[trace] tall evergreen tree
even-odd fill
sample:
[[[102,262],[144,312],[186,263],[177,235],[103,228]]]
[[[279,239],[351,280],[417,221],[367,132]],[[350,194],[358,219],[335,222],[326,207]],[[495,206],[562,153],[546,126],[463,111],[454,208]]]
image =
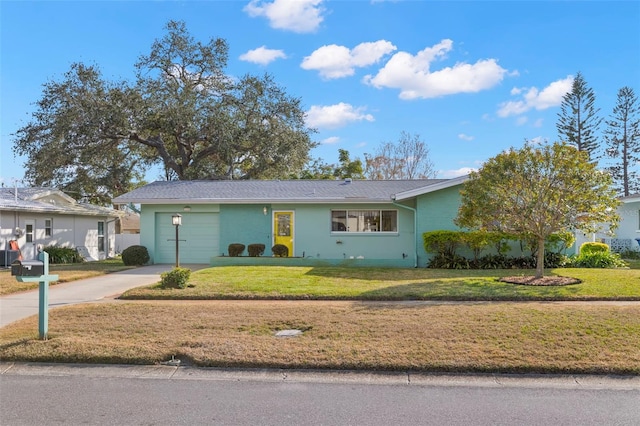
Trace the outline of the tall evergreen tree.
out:
[[[633,89],[626,86],[619,90],[616,104],[610,117],[606,122],[605,139],[607,146],[606,150],[607,156],[615,161],[609,168],[619,193],[624,196],[628,196],[633,193],[640,192],[640,138],[640,105]]]
[[[561,104],[561,108],[556,126],[561,140],[576,147],[580,151],[587,152],[591,161],[596,162],[600,157],[598,140],[596,134],[601,123],[602,119],[598,115],[600,109],[595,107],[595,96],[593,90],[587,84],[582,74],[578,72],[573,81],[571,91],[566,93]]]

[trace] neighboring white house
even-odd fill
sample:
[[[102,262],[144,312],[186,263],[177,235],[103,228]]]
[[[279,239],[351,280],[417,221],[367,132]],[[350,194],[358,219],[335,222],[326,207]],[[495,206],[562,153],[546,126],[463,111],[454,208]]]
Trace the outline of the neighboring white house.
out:
[[[5,266],[13,261],[16,253],[10,251],[11,245],[18,246],[23,259],[34,259],[37,255],[37,245],[75,248],[88,260],[104,259],[115,255],[115,223],[121,213],[112,209],[78,202],[61,191],[49,188],[0,188],[0,265]]]
[[[640,193],[626,197],[619,198],[622,203],[618,208],[618,213],[620,216],[620,222],[618,228],[614,230],[613,235],[603,232],[592,234],[585,234],[578,232],[576,234],[576,247],[579,248],[582,243],[587,242],[595,241],[607,243],[610,247],[612,251],[619,252],[630,249],[631,250],[640,251]]]

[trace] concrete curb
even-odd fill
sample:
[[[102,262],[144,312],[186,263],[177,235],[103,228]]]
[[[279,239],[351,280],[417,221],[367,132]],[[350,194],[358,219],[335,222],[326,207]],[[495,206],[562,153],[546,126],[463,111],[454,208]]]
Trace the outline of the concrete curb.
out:
[[[120,378],[179,380],[251,381],[264,382],[333,383],[428,386],[499,387],[557,388],[570,389],[593,389],[640,390],[640,376],[627,375],[580,375],[508,374],[450,374],[402,372],[311,370],[207,368],[186,366],[150,365],[88,364],[17,363],[0,362],[0,376],[77,376],[99,378],[115,377]]]

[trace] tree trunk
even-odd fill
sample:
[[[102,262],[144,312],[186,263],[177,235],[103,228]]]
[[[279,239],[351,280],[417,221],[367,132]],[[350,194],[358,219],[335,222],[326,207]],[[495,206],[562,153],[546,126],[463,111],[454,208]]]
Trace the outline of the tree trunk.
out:
[[[542,278],[544,274],[544,269],[545,247],[545,238],[538,238],[538,248],[537,252],[536,271],[535,278]]]

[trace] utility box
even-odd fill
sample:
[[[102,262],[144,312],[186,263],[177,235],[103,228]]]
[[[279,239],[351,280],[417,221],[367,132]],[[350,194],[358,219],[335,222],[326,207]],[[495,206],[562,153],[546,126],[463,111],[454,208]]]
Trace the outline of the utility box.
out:
[[[21,277],[39,277],[44,275],[44,261],[34,260],[27,261],[21,260],[17,260],[11,263],[11,275]]]

